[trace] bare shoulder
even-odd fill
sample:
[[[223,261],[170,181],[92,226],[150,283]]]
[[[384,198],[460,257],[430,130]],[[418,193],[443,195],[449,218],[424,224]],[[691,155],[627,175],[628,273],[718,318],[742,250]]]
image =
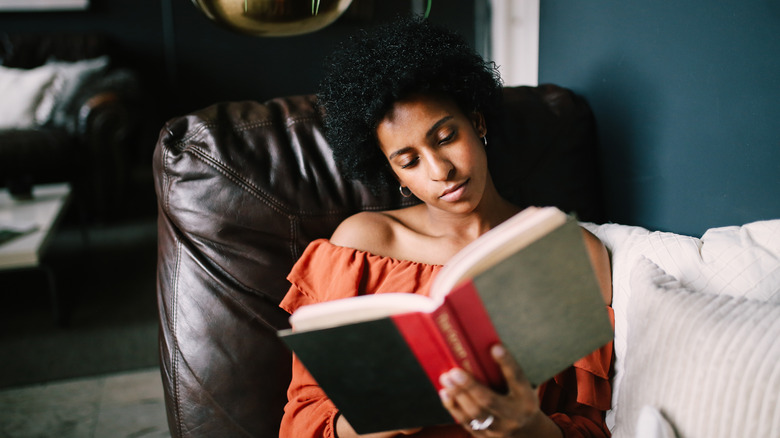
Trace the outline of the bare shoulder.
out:
[[[593,234],[584,228],[581,228],[586,246],[600,286],[605,303],[611,306],[612,296],[612,289],[611,266],[610,258],[607,250],[603,243]]]
[[[341,222],[330,238],[330,242],[336,245],[373,253],[380,254],[387,252],[387,248],[392,246],[394,239],[394,220],[392,216],[385,212],[361,212],[347,218]]]

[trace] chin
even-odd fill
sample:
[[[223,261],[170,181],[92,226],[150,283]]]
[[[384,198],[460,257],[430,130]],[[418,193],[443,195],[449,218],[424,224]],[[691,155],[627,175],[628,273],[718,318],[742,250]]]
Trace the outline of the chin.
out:
[[[476,210],[478,206],[473,203],[463,200],[465,201],[451,202],[441,202],[437,203],[437,208],[444,211],[455,214],[467,214],[471,213]]]

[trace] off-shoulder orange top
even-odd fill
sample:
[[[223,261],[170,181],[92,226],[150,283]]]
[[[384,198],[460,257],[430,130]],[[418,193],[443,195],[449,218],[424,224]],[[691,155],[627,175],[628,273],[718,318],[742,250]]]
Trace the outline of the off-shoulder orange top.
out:
[[[290,313],[303,305],[372,293],[405,292],[427,295],[434,277],[442,266],[398,260],[331,244],[328,240],[319,239],[309,245],[288,276],[292,286],[279,306]],[[571,367],[541,386],[539,391],[542,410],[562,429],[566,437],[595,437],[610,436],[604,421],[604,412],[610,408],[611,396],[609,373],[612,357],[611,343],[577,362]],[[298,359],[294,357],[291,382],[288,391],[288,399],[280,430],[280,437],[317,437],[334,438],[338,411]],[[458,425],[425,428],[414,437],[466,437],[471,436]]]

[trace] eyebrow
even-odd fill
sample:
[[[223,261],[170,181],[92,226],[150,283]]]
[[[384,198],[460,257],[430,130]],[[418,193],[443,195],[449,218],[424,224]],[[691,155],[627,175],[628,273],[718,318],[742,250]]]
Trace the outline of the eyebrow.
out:
[[[444,117],[432,125],[426,133],[425,137],[429,137],[434,134],[437,129],[442,125],[455,117],[451,115],[449,115]],[[392,159],[397,156],[409,151],[412,147],[405,147],[395,151],[388,156],[388,159]]]
[[[450,115],[444,117],[435,123],[426,133],[426,137],[430,137],[441,125],[454,118],[454,116]]]

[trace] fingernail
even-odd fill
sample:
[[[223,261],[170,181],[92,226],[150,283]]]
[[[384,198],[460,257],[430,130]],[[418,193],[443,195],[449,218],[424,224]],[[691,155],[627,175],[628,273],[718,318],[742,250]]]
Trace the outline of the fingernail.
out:
[[[446,403],[450,401],[451,399],[451,397],[449,393],[445,389],[441,389],[439,392],[440,399],[444,402]]]
[[[444,372],[440,377],[440,383],[443,387],[448,388],[452,388],[454,385],[450,376],[449,377],[449,372]]]
[[[503,346],[499,345],[496,345],[492,347],[492,353],[495,358],[500,358],[505,356],[506,354],[506,350]]]
[[[467,378],[465,372],[459,369],[454,369],[449,372],[449,373],[454,382],[458,384],[463,384],[466,382]]]

